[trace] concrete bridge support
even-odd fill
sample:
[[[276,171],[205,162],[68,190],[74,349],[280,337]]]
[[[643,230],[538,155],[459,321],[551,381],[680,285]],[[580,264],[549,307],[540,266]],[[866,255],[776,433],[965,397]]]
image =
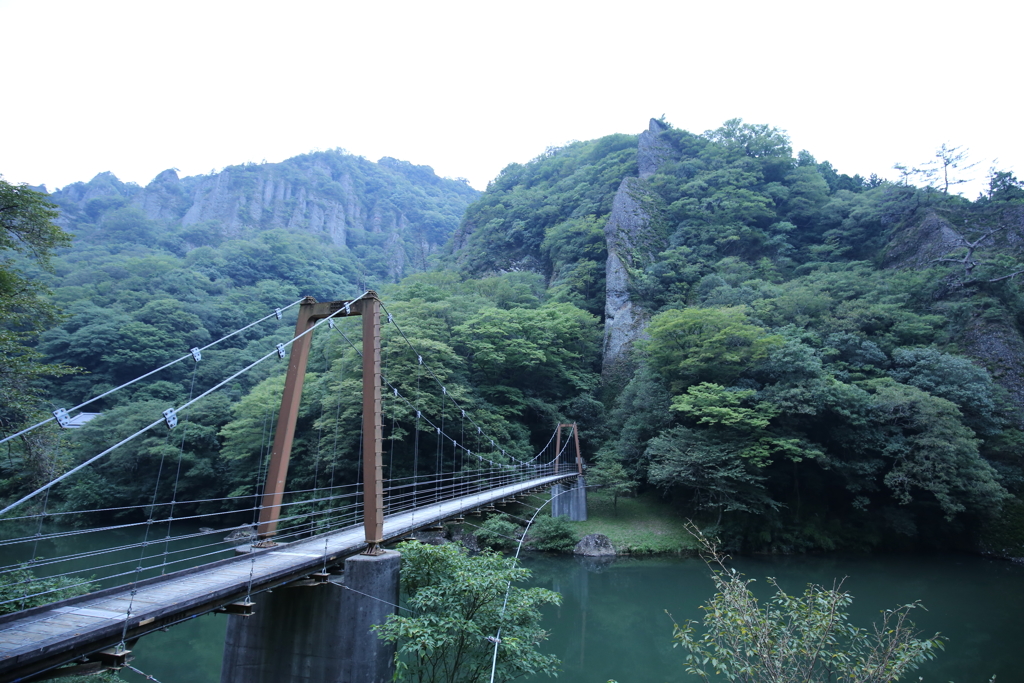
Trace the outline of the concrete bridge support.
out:
[[[336,683],[391,683],[394,672],[395,646],[378,638],[372,627],[385,622],[389,614],[394,614],[399,600],[399,582],[400,554],[396,551],[383,551],[377,555],[356,555],[345,560],[345,586],[353,590],[343,589],[339,619],[342,623],[340,641],[335,645],[340,657],[340,671],[335,677],[322,679]]]
[[[230,615],[226,636],[221,678],[222,683],[331,682],[339,668],[337,642],[340,637],[337,626],[344,589],[332,584],[306,587],[282,587],[254,595],[255,609],[251,616]]]
[[[246,617],[231,614],[226,635],[221,683],[391,683],[395,647],[377,638],[371,627],[385,621],[398,602],[400,554],[394,551],[386,551],[376,556],[358,555],[346,559],[343,586],[332,583],[315,586],[282,587],[256,595],[254,615]]]
[[[583,477],[579,476],[567,484],[561,483],[553,485],[552,492],[552,517],[568,516],[571,521],[587,521],[586,483]]]

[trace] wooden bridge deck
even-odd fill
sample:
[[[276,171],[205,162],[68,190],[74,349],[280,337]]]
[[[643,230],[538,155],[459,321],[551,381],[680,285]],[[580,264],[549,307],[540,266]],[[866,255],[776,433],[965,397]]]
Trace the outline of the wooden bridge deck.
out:
[[[118,645],[124,632],[126,641],[214,610],[258,592],[304,578],[363,550],[365,545],[362,525],[267,549],[138,582],[132,599],[130,585],[117,587],[9,615],[0,618],[0,683],[21,680],[36,673]],[[414,530],[534,488],[547,487],[576,473],[547,476],[424,506],[385,517],[384,536],[387,541],[401,538]],[[130,603],[131,613],[124,627]]]

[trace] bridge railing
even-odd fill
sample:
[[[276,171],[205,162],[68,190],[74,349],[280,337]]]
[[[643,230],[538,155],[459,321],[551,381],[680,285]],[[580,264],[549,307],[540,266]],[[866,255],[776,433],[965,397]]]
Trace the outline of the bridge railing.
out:
[[[575,473],[576,465],[568,463],[560,463],[557,470],[550,464],[503,468],[469,469],[457,472],[418,478],[408,477],[389,480],[385,484],[386,512],[390,514],[413,508],[425,504],[464,496],[558,473],[569,475]]]
[[[232,556],[236,547],[247,545],[255,540],[254,502],[260,498],[258,494],[223,499],[175,503],[178,510],[198,504],[228,506],[227,510],[178,514],[171,503],[144,507],[150,518],[88,527],[90,516],[118,512],[110,509],[52,514],[41,525],[37,519],[6,520],[0,543],[0,580],[16,591],[43,578],[51,582],[30,594],[35,600],[60,599],[69,590],[84,587],[103,588],[148,578]],[[481,467],[475,463],[466,463],[464,470],[396,478],[385,481],[385,514],[396,514],[422,506],[555,474],[574,474],[574,463],[544,464]],[[288,542],[359,526],[363,523],[362,484],[348,484],[288,492],[281,505],[280,527],[274,541]],[[0,607],[19,604],[25,597],[0,599]],[[24,569],[31,569],[35,578],[24,576]]]

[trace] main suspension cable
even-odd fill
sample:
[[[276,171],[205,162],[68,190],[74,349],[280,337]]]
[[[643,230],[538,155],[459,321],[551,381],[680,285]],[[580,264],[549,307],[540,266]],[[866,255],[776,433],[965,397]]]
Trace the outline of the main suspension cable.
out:
[[[0,516],[17,507],[100,459],[114,450],[164,422],[166,418],[161,417],[112,446],[51,481],[15,502],[0,510]],[[346,310],[340,310],[319,321],[309,328],[255,361],[174,410],[176,414],[201,400],[269,358],[276,355],[280,355],[283,348],[291,345],[296,341],[312,332],[323,323]],[[358,301],[367,295],[365,293],[351,302]]]
[[[80,409],[90,404],[189,358],[196,358],[192,351],[185,355],[105,392],[89,399],[71,408],[65,409],[67,413]],[[200,352],[232,337],[272,317],[280,318],[280,314],[300,303],[302,299],[276,310],[272,313],[206,345],[196,350]],[[5,438],[0,439],[0,445],[57,419],[55,415],[46,419]]]

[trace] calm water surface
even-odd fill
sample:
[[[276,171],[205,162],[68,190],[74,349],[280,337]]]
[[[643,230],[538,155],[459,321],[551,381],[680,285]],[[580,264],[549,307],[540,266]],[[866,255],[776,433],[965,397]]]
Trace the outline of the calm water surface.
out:
[[[756,586],[767,596],[765,577],[775,577],[786,591],[799,594],[809,581],[830,586],[833,580],[847,577],[846,586],[854,596],[852,622],[867,628],[881,610],[920,598],[929,611],[916,610],[914,621],[928,635],[938,631],[949,638],[945,653],[917,673],[927,681],[964,683],[986,681],[995,673],[999,683],[1024,681],[1020,652],[1024,626],[1024,567],[1007,562],[960,555],[864,557],[852,556],[746,557],[733,560],[738,570],[758,580]],[[544,625],[552,633],[544,649],[561,657],[563,671],[557,680],[573,683],[603,683],[611,678],[623,683],[653,683],[694,680],[683,673],[683,652],[672,647],[672,623],[666,609],[679,621],[701,617],[697,606],[713,594],[708,569],[699,560],[686,558],[619,559],[606,566],[569,557],[532,556],[523,561],[534,573],[535,584],[559,591],[563,597],[562,606],[546,609]],[[227,617],[210,613],[137,642],[135,666],[165,682],[217,683]]]
[[[1005,562],[960,555],[929,556],[822,556],[737,558],[731,565],[756,580],[755,589],[763,599],[772,593],[764,577],[775,577],[788,593],[801,593],[808,581],[831,586],[834,580],[846,577],[845,586],[854,597],[851,613],[851,623],[868,628],[882,609],[920,599],[929,611],[915,610],[914,621],[928,636],[938,631],[949,638],[945,652],[916,672],[927,681],[985,681],[997,673],[999,683],[1024,681],[1024,671],[1018,650],[1024,631],[1024,567]],[[563,661],[561,681],[603,683],[611,678],[623,683],[698,680],[684,675],[684,654],[671,646],[672,620],[664,613],[667,609],[678,621],[702,618],[698,606],[714,592],[707,569],[700,560],[677,558],[620,560],[605,566],[573,558],[531,558],[526,562],[534,571],[536,583],[559,591],[563,596],[562,607],[546,609],[544,624],[552,635],[543,648]]]
[[[734,566],[757,580],[757,589],[767,596],[765,577],[774,576],[789,593],[800,593],[808,581],[832,585],[833,579],[847,577],[845,585],[855,597],[851,612],[853,623],[868,627],[881,609],[920,599],[929,611],[916,611],[915,622],[929,635],[939,630],[950,639],[945,652],[916,673],[928,681],[982,682],[997,674],[999,683],[1024,682],[1024,672],[1018,651],[1024,631],[1024,568],[1007,562],[957,555],[865,557],[852,556],[752,557],[735,559]],[[666,610],[678,620],[700,619],[699,605],[713,593],[708,571],[700,560],[681,558],[621,559],[605,566],[575,558],[534,555],[523,560],[534,573],[534,583],[563,593],[563,605],[545,611],[544,625],[552,634],[543,649],[560,657],[563,671],[557,680],[573,683],[603,683],[611,678],[623,683],[656,683],[691,680],[683,671],[683,653],[671,646],[672,622]],[[226,616],[206,615],[140,640],[136,648],[136,666],[164,682],[217,683],[219,676]]]

